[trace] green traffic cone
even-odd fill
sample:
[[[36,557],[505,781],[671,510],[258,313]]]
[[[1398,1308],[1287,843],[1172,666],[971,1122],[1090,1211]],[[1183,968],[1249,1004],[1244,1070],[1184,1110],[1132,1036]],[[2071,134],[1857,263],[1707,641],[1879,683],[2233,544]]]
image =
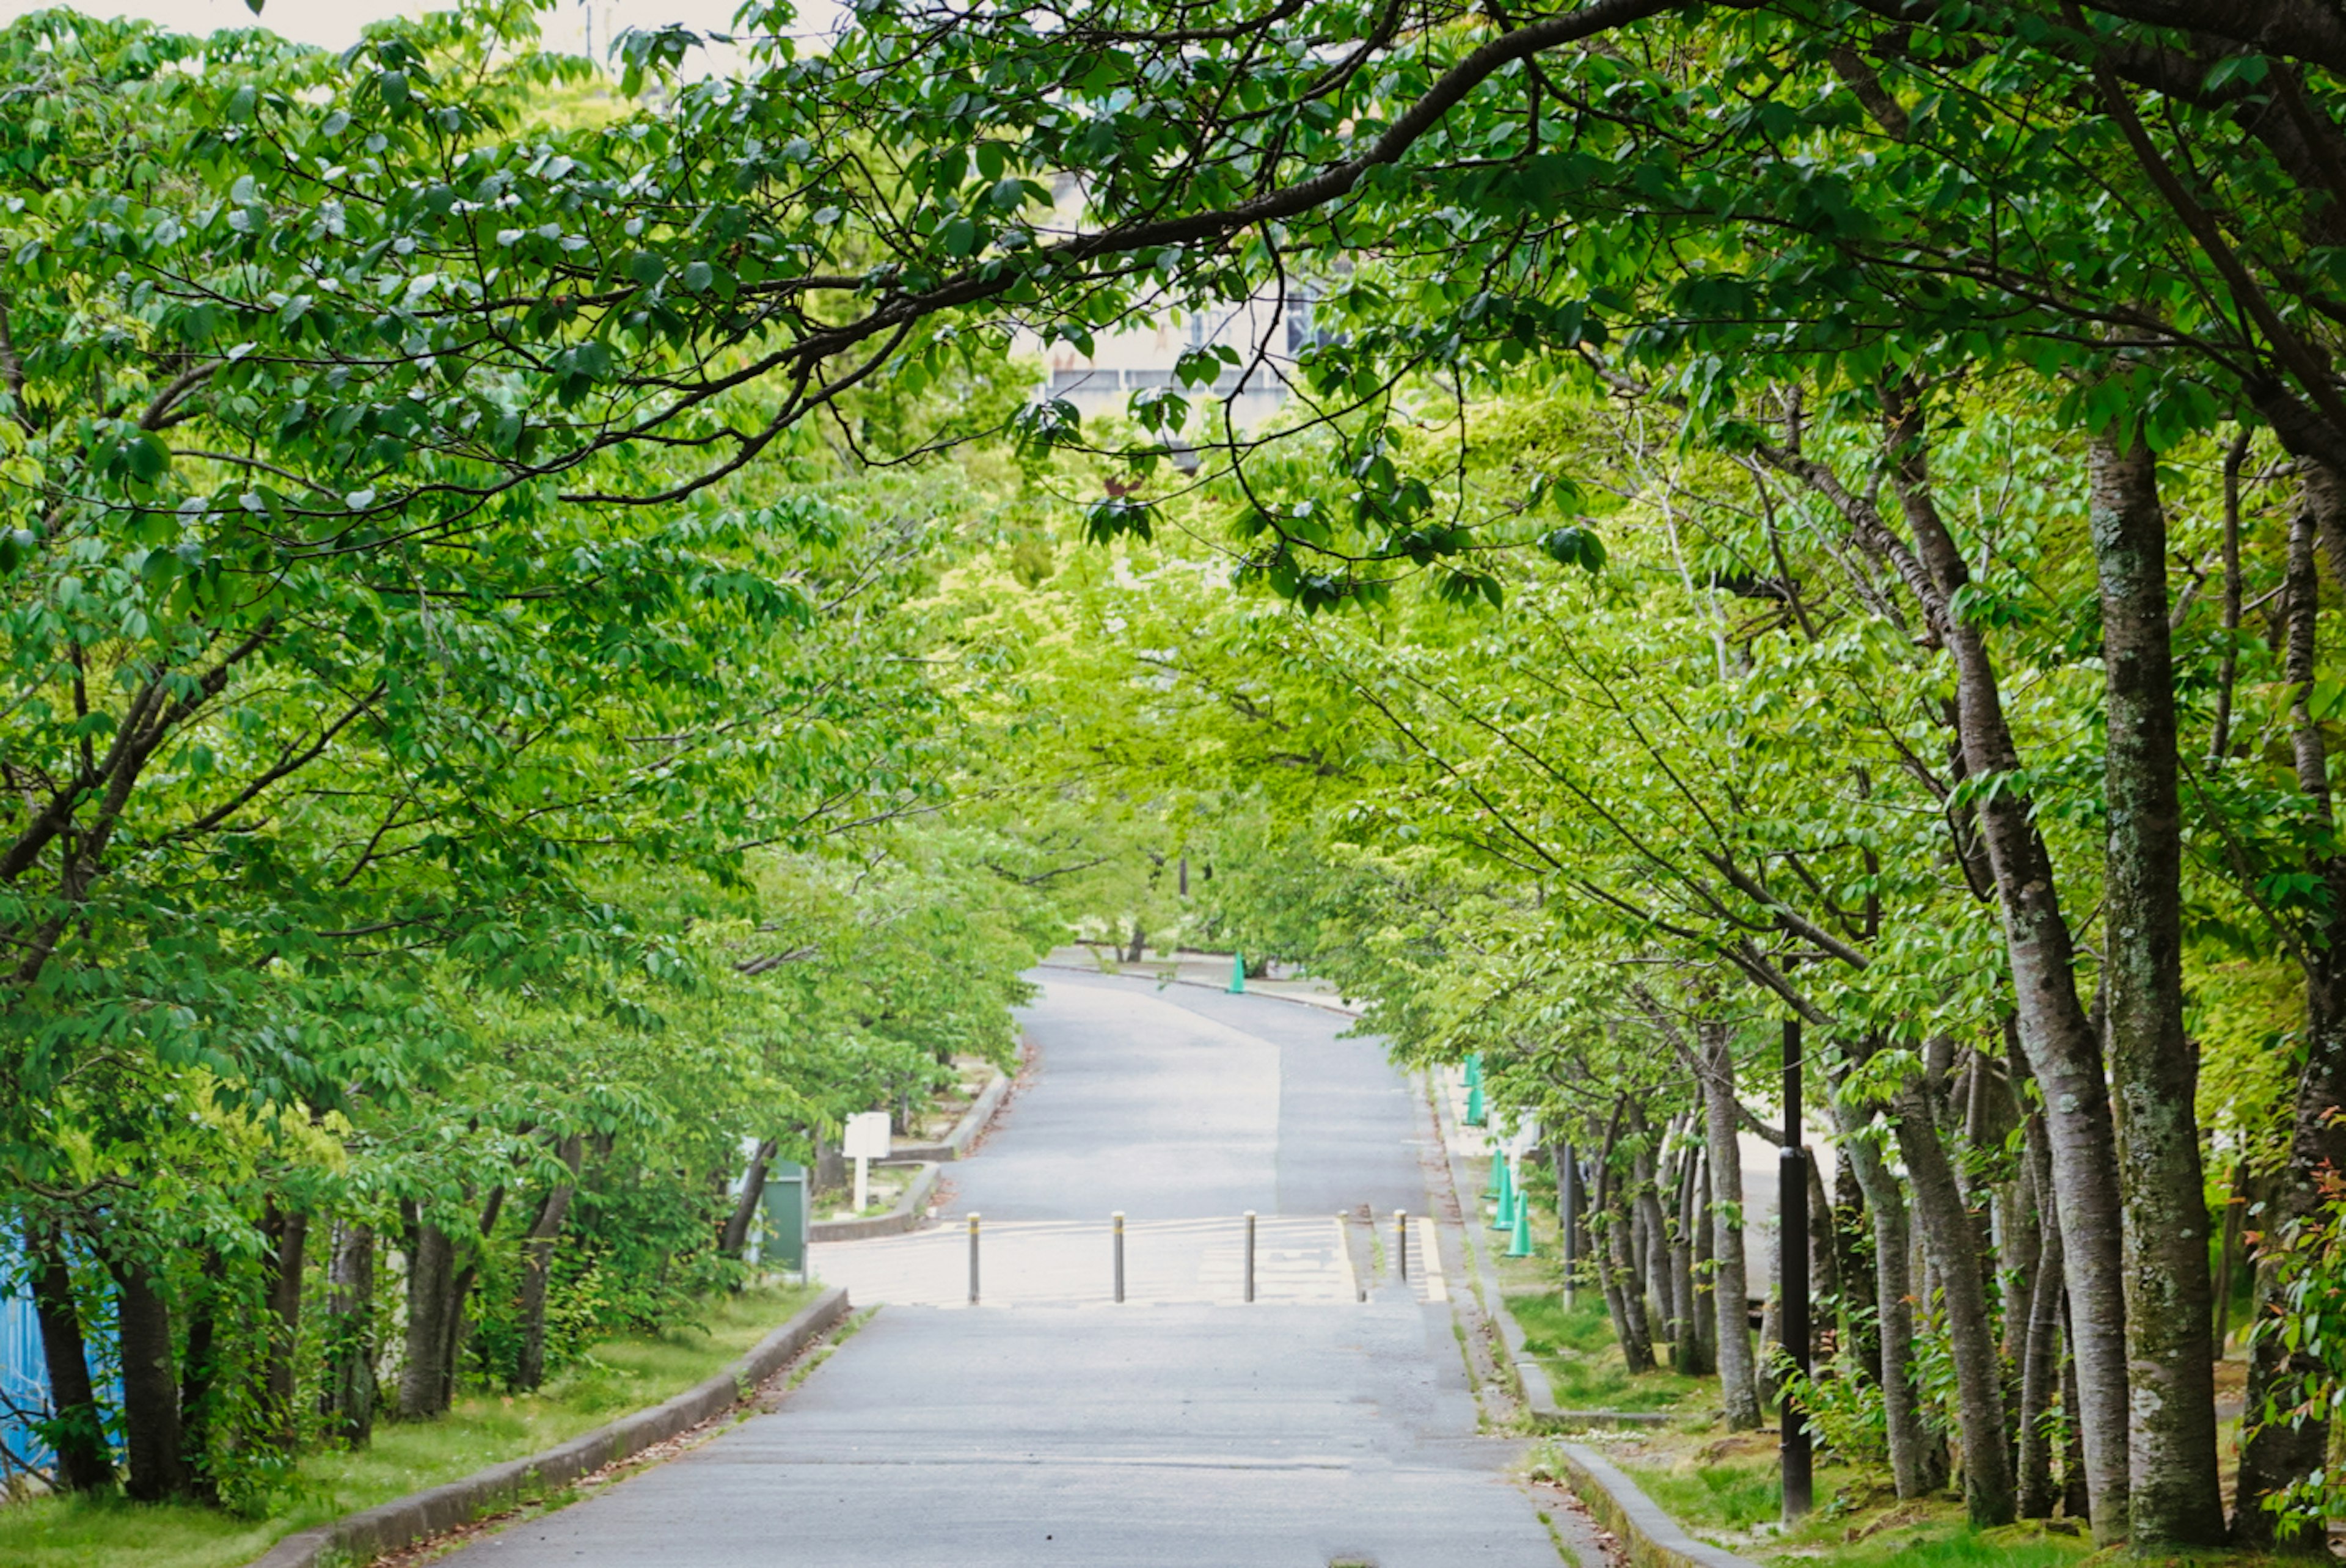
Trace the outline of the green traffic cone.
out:
[[[1499,1194],[1496,1213],[1489,1227],[1494,1230],[1504,1231],[1511,1229],[1514,1224],[1513,1213],[1516,1200],[1510,1172],[1504,1158],[1494,1159],[1494,1164],[1498,1175]]]
[[[1490,1163],[1488,1177],[1482,1196],[1486,1200],[1496,1202],[1500,1196],[1504,1161],[1494,1157]]]
[[[1519,1196],[1515,1204],[1511,1237],[1505,1256],[1512,1257],[1525,1257],[1533,1255],[1528,1219],[1528,1204]]]
[[[1229,989],[1229,993],[1235,994],[1245,993],[1245,967],[1242,952],[1234,952],[1232,978]]]
[[[1468,1054],[1464,1061],[1464,1084],[1465,1087],[1473,1088],[1480,1085],[1483,1080],[1480,1052]]]
[[[1465,1124],[1473,1128],[1485,1125],[1486,1118],[1482,1088],[1478,1084],[1468,1088]]]

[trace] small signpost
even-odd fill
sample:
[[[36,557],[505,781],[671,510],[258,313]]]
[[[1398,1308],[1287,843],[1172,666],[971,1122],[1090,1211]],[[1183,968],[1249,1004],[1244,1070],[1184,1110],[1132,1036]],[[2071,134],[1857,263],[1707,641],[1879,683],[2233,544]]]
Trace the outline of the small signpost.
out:
[[[868,1165],[871,1160],[886,1158],[891,1152],[891,1119],[884,1110],[853,1114],[846,1121],[842,1140],[842,1154],[854,1160],[854,1212],[860,1216],[868,1205]]]

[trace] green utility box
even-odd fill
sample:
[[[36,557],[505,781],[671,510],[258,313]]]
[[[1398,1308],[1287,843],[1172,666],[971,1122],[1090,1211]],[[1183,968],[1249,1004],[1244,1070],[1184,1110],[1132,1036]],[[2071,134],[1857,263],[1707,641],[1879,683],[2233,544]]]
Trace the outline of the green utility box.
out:
[[[778,1159],[770,1162],[760,1199],[765,1219],[760,1262],[767,1268],[801,1274],[807,1271],[811,1199],[809,1168],[797,1163]]]

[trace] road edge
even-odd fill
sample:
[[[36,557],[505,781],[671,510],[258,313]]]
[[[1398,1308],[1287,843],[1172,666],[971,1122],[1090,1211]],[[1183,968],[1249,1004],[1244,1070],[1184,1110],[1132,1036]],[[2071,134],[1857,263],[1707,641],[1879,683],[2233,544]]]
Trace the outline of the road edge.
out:
[[[1470,1195],[1480,1193],[1467,1176],[1459,1155],[1456,1130],[1439,1068],[1430,1068],[1423,1074],[1427,1098],[1431,1103],[1462,1213],[1461,1246],[1474,1273],[1475,1288],[1488,1317],[1498,1326],[1506,1353],[1504,1364],[1512,1371],[1526,1417],[1535,1431],[1552,1431],[1566,1423],[1566,1412],[1558,1410],[1545,1369],[1525,1350],[1526,1337],[1510,1311],[1485,1244],[1475,1234],[1482,1216],[1480,1205]]]
[[[809,1222],[808,1234],[809,1243],[828,1243],[858,1240],[908,1232],[917,1227],[925,1216],[925,1205],[936,1184],[942,1166],[934,1162],[922,1160],[918,1173],[902,1199],[886,1213],[870,1217]]]
[[[363,1563],[500,1511],[527,1495],[560,1487],[699,1426],[752,1396],[754,1390],[849,1313],[847,1289],[831,1286],[729,1367],[683,1393],[539,1453],[486,1468],[467,1476],[281,1539],[249,1568],[318,1568],[332,1553],[336,1562]]]
[[[1601,1524],[1617,1537],[1631,1563],[1638,1568],[1758,1568],[1749,1560],[1694,1539],[1622,1471],[1586,1445],[1564,1442],[1555,1445],[1572,1488]]]
[[[966,1156],[968,1150],[1007,1098],[1015,1084],[1016,1074],[995,1068],[994,1075],[944,1140],[902,1145],[883,1163],[954,1162]]]

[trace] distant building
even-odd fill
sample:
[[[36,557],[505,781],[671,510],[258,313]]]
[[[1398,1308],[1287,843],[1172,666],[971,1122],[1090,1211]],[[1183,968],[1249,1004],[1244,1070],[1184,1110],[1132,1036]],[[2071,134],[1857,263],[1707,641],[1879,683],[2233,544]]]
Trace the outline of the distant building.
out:
[[[1155,311],[1144,304],[1124,325],[1094,333],[1094,351],[1086,356],[1064,341],[1046,348],[1038,335],[1022,331],[1018,348],[1045,358],[1048,372],[1041,394],[1068,401],[1087,419],[1127,412],[1133,392],[1178,386],[1175,367],[1182,353],[1205,346],[1224,346],[1237,353],[1238,364],[1226,364],[1211,387],[1181,388],[1196,406],[1209,396],[1217,402],[1237,397],[1230,412],[1240,427],[1252,426],[1276,412],[1286,402],[1300,353],[1317,339],[1312,289],[1290,282],[1284,300],[1270,292],[1208,311],[1186,312],[1169,304]],[[1069,174],[1055,181],[1061,233],[1073,235],[1082,229],[1082,184]],[[1207,408],[1205,414],[1219,423],[1219,410]],[[1204,433],[1193,422],[1191,434]]]

